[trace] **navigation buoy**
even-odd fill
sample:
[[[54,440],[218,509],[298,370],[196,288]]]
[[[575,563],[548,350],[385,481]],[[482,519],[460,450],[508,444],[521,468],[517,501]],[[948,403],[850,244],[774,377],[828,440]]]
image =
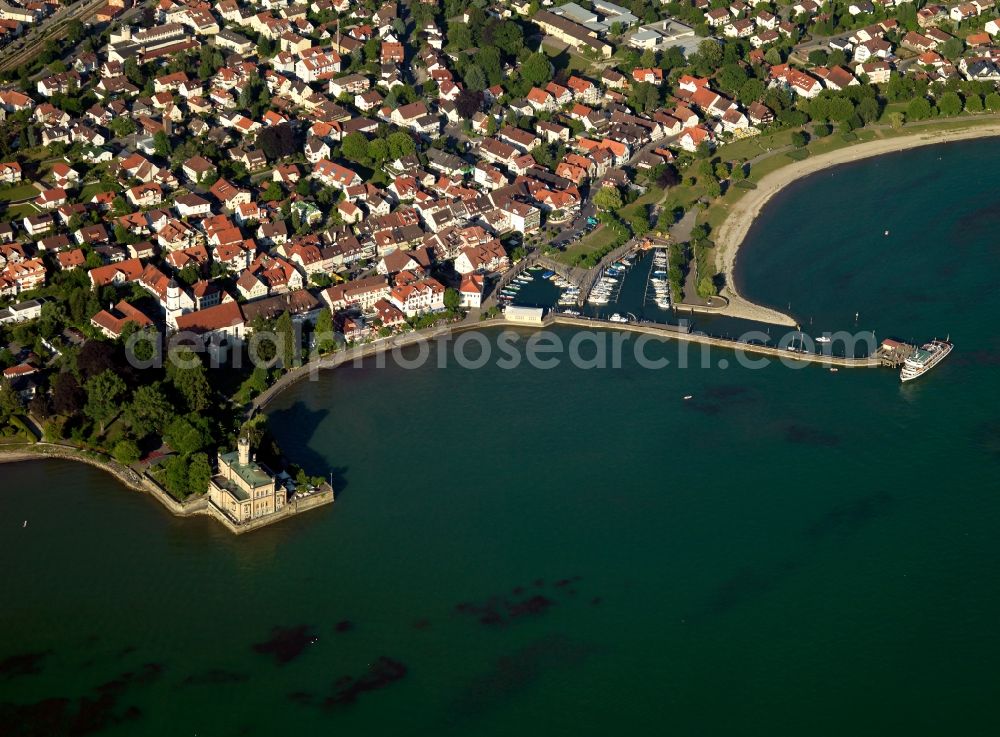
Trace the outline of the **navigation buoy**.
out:
[[[890,232],[888,229],[884,231],[884,236],[889,236]]]

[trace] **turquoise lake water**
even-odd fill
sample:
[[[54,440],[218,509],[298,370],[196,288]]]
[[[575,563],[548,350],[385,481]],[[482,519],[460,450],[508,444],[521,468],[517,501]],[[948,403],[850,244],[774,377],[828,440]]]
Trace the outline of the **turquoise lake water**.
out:
[[[641,369],[628,349],[618,369],[460,368],[350,367],[295,386],[270,407],[272,427],[289,455],[308,467],[333,471],[341,493],[336,505],[237,539],[210,520],[177,520],[94,469],[60,462],[1,466],[0,555],[5,562],[0,630],[0,734],[214,735],[343,734],[463,735],[667,733],[681,735],[993,735],[997,730],[1000,531],[1000,422],[995,415],[1000,342],[997,336],[1000,194],[991,181],[1000,146],[984,140],[918,150],[821,172],[779,194],[751,231],[737,271],[744,295],[791,311],[812,332],[846,329],[919,340],[950,334],[957,348],[932,374],[903,387],[889,370],[745,369],[713,350],[708,368]],[[651,344],[646,354],[677,359],[676,344]]]

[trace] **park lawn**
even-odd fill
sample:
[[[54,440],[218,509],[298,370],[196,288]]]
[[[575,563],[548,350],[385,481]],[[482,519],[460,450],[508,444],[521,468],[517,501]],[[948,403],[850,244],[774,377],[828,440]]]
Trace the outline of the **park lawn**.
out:
[[[964,113],[961,120],[937,121],[933,119],[909,125],[902,128],[882,131],[883,137],[890,138],[919,133],[956,131],[989,123],[996,123],[1000,118],[994,113],[987,112],[974,114]],[[942,142],[946,141],[942,137]]]
[[[37,197],[39,193],[36,187],[30,182],[25,182],[19,185],[2,190],[0,190],[0,201],[4,201],[8,202]]]
[[[31,203],[24,203],[9,207],[5,212],[5,216],[9,218],[22,218],[36,215],[39,213],[39,209]]]
[[[721,156],[724,161],[749,160],[776,148],[782,148],[791,144],[791,139],[794,129],[784,129],[727,143],[719,147],[716,155]]]
[[[551,58],[553,64],[557,70],[564,69],[569,73],[582,72],[588,72],[591,67],[591,62],[581,55],[568,48],[561,50],[552,44],[543,42],[541,45],[542,50]]]
[[[611,229],[606,227],[602,224],[586,236],[571,244],[563,251],[554,256],[557,260],[570,266],[574,265],[579,257],[583,256],[602,249],[614,242],[615,234]]]
[[[86,203],[90,201],[93,197],[101,191],[101,182],[93,182],[84,186],[80,192],[78,199],[79,202]]]

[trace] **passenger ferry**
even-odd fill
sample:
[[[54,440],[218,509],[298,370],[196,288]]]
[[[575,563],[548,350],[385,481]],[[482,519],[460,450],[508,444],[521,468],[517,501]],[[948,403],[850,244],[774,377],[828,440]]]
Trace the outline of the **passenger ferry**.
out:
[[[905,360],[900,375],[901,381],[906,382],[917,378],[928,372],[943,360],[953,349],[953,344],[947,340],[943,341],[933,340],[917,349],[914,354]]]

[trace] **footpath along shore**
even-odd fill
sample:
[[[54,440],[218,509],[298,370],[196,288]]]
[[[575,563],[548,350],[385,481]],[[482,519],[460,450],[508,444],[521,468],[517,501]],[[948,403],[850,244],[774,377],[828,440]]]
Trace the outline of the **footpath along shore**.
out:
[[[273,399],[294,384],[311,376],[316,378],[321,370],[333,369],[352,362],[360,362],[374,355],[472,330],[506,328],[531,332],[558,325],[563,326],[644,334],[664,341],[677,341],[785,360],[795,363],[808,363],[831,367],[858,368],[875,368],[881,365],[878,357],[853,358],[788,350],[776,347],[678,330],[676,326],[642,322],[617,323],[601,319],[573,316],[562,313],[548,313],[540,323],[513,321],[501,317],[482,320],[469,319],[424,330],[407,333],[339,351],[319,359],[310,361],[286,373],[274,384],[254,399],[247,407],[247,415],[251,416],[268,405]]]
[[[929,145],[981,138],[1000,136],[1000,120],[987,124],[949,130],[935,130],[861,143],[794,162],[766,175],[736,203],[713,237],[717,247],[717,267],[725,278],[726,287],[722,293],[729,301],[729,308],[720,312],[731,316],[794,326],[795,322],[789,315],[755,304],[741,297],[735,285],[734,275],[739,251],[752,224],[768,201],[784,188],[799,179],[827,168],[864,159]]]

